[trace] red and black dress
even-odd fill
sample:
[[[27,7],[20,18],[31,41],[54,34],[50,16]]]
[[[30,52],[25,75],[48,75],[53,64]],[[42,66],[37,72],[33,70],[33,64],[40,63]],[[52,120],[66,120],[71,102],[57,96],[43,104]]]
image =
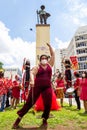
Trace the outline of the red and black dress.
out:
[[[17,114],[21,117],[23,117],[33,105],[37,100],[39,97],[41,93],[42,95],[44,107],[44,111],[42,115],[42,118],[48,119],[51,108],[52,100],[52,90],[51,83],[52,69],[50,65],[48,63],[46,69],[44,69],[40,64],[39,67],[38,72],[35,79],[35,86],[32,88],[30,88],[30,92],[28,96],[28,98],[22,109],[17,112]]]

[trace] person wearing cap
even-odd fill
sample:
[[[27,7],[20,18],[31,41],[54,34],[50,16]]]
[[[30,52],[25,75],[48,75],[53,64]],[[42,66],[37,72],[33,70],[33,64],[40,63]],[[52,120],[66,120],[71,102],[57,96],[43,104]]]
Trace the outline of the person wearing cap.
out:
[[[80,85],[81,79],[79,73],[80,72],[76,72],[75,70],[74,75],[76,79],[74,83],[74,87],[75,99],[77,105],[77,109],[75,110],[80,110],[81,109],[80,96]]]
[[[30,92],[28,96],[28,98],[26,102],[22,108],[17,112],[18,116],[18,117],[14,123],[13,126],[13,128],[18,128],[18,126],[20,122],[23,117],[28,111],[36,102],[38,99],[41,93],[42,95],[44,106],[44,110],[42,116],[42,123],[41,127],[47,127],[47,120],[48,120],[51,108],[52,100],[52,90],[53,92],[51,80],[52,72],[52,68],[54,64],[55,56],[54,52],[50,44],[47,43],[47,45],[50,51],[50,55],[51,55],[49,60],[48,61],[48,56],[45,54],[41,55],[39,61],[40,62],[37,66],[33,67],[30,73]],[[33,95],[33,100],[32,97],[32,93]]]

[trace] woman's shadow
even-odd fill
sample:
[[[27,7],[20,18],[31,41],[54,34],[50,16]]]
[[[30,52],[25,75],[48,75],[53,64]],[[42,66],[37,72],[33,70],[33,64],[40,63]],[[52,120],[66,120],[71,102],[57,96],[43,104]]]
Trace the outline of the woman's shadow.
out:
[[[28,128],[24,127],[20,127],[15,130],[47,130],[47,127],[43,126],[39,126],[41,127],[28,127],[30,128],[26,127]]]

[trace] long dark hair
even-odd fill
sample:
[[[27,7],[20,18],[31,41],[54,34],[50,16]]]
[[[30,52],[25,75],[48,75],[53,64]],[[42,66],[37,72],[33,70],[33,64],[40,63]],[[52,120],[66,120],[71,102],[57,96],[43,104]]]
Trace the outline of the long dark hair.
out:
[[[26,77],[25,81],[29,81],[30,77],[30,61],[28,59],[25,64],[26,66],[25,71],[26,69]]]
[[[60,75],[64,75],[61,73],[59,73],[57,77],[58,79],[62,79],[64,78]]]

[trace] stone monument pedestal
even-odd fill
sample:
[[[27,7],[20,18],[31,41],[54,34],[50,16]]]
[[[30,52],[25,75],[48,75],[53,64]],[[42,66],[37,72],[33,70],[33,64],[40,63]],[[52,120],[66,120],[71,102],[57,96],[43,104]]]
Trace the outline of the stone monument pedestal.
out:
[[[46,55],[50,56],[50,54],[48,46],[47,47],[46,43],[50,43],[50,24],[37,24],[36,27],[36,65],[37,65],[39,61],[39,57],[43,54],[47,54]]]

